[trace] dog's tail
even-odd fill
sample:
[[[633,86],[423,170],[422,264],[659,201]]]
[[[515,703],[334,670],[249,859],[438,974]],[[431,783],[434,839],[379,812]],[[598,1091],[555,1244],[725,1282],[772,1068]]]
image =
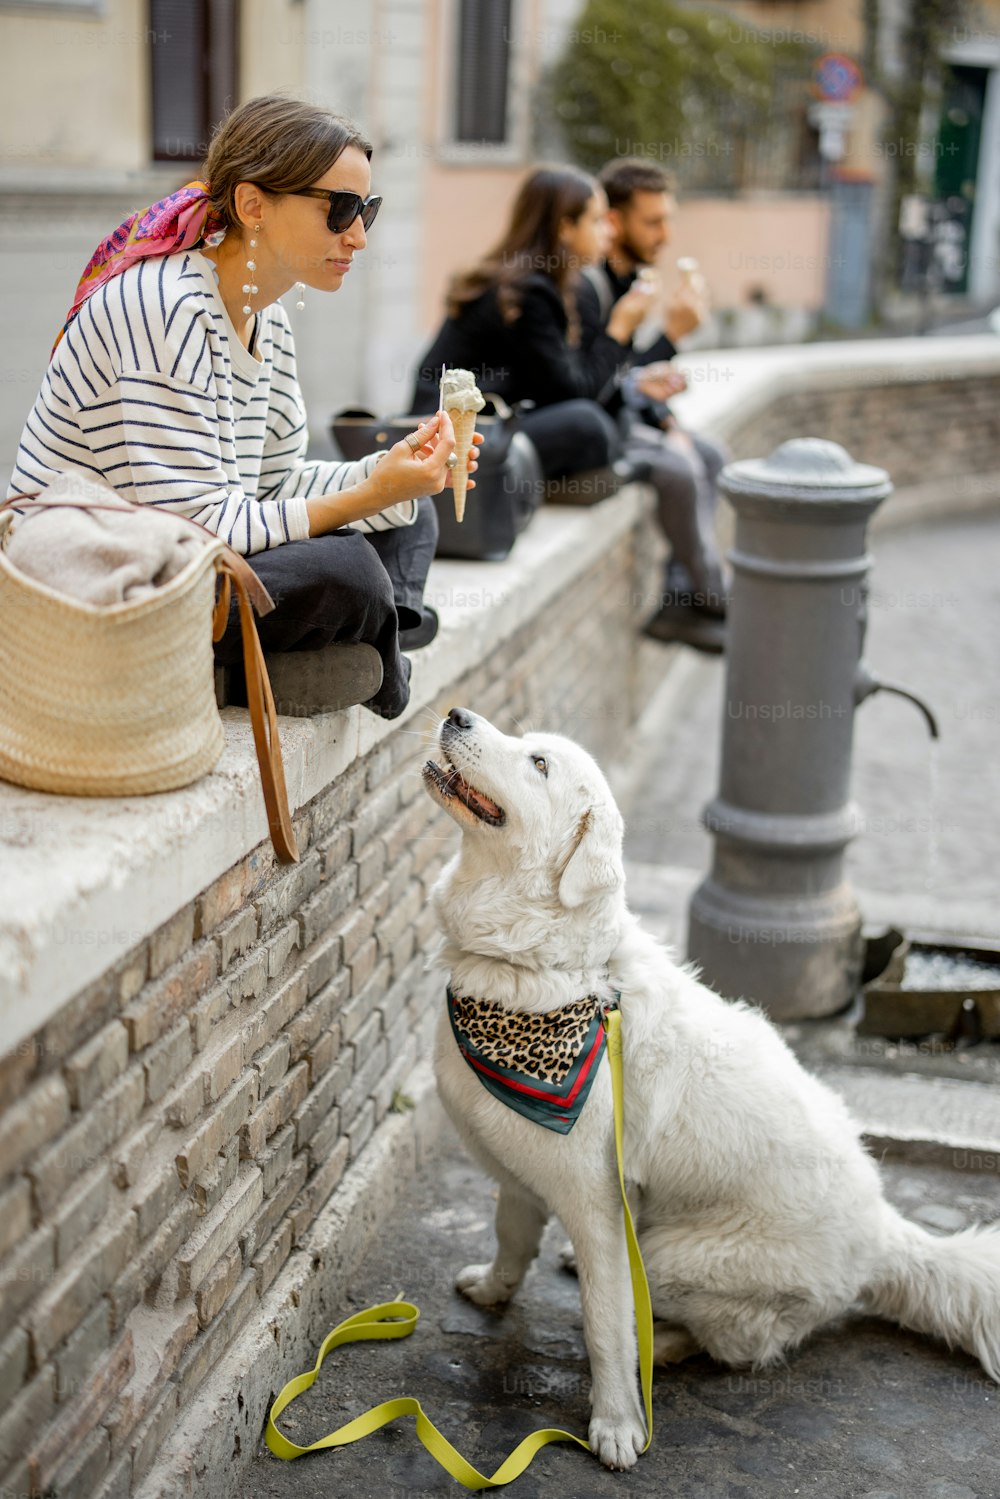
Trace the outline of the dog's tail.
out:
[[[1000,1383],[1000,1223],[971,1228],[949,1236],[934,1235],[892,1211],[885,1258],[876,1276],[865,1289],[863,1298],[866,1308],[911,1330],[935,1335],[977,1357],[989,1378]]]

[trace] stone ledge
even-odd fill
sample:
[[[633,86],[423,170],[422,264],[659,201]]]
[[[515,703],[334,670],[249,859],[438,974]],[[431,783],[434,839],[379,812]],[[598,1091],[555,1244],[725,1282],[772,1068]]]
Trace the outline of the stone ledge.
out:
[[[6,164],[0,168],[0,214],[24,203],[50,206],[55,199],[66,199],[78,206],[81,200],[119,198],[134,202],[140,199],[154,201],[165,192],[175,189],[182,179],[185,163],[178,161],[151,164],[137,169],[41,167]],[[6,201],[12,198],[19,200],[15,205]]]
[[[249,717],[245,709],[222,709],[227,744],[217,769],[186,789],[144,797],[91,799],[51,795],[0,782],[0,935],[0,1004],[7,1051],[41,1027],[67,1000],[96,979],[268,836]],[[430,722],[426,709],[448,709],[448,687],[487,656],[496,645],[532,619],[647,516],[652,504],[650,492],[633,485],[595,508],[544,507],[504,563],[434,562],[425,596],[442,617],[438,638],[413,656],[412,697],[404,716],[389,723],[361,707],[308,719],[282,718],[281,737],[289,800],[293,813],[395,730],[411,721]]]
[[[846,1066],[816,1069],[816,1075],[842,1097],[854,1117],[861,1125],[866,1141],[876,1154],[947,1166],[953,1170],[1000,1171],[1000,1099],[992,1084],[906,1074],[890,1075],[871,1067]]]
[[[901,485],[873,515],[869,533],[878,535],[898,527],[924,525],[944,520],[960,514],[969,516],[1000,509],[1000,474],[957,475],[948,480],[936,479],[925,484]]]
[[[976,335],[928,339],[917,337],[732,350],[727,349],[680,353],[678,363],[689,379],[689,389],[670,403],[685,425],[724,439],[786,396],[814,391],[882,385],[929,383],[1000,373],[1000,338]]]

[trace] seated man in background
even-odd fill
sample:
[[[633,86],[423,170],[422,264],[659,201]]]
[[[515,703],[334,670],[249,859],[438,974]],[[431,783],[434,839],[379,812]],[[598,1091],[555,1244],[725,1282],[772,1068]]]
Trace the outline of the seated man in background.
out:
[[[698,327],[707,314],[707,299],[699,277],[686,278],[664,309],[663,332],[643,350],[631,349],[633,369],[605,388],[600,399],[625,427],[626,458],[649,465],[649,480],[657,491],[659,520],[673,550],[666,567],[659,610],[646,625],[646,634],[663,641],[679,641],[707,651],[720,652],[724,645],[725,583],[722,561],[715,534],[716,479],[727,458],[723,450],[710,440],[682,429],[667,407],[667,398],[685,388],[685,378],[670,366],[678,340]],[[585,270],[579,296],[582,347],[586,348],[605,326],[611,307],[636,283],[648,288],[651,306],[658,290],[657,274],[649,268],[670,238],[670,220],[675,205],[669,176],[652,163],[624,158],[607,164],[599,176],[609,203],[610,248],[603,264]]]

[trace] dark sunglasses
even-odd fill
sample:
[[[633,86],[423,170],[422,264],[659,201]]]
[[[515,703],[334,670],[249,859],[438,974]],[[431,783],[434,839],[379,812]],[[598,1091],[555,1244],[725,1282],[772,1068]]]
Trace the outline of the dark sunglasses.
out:
[[[318,198],[328,200],[329,208],[326,227],[333,233],[344,233],[360,215],[365,230],[370,228],[383,201],[381,196],[373,195],[365,199],[353,192],[344,190],[327,190],[312,188],[287,195]]]

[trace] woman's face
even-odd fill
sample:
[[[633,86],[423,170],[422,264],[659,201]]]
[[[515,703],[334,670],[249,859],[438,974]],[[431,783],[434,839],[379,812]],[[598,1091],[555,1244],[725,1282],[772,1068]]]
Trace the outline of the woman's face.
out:
[[[318,291],[334,291],[339,289],[355,254],[366,247],[366,235],[360,216],[342,232],[334,233],[327,228],[328,203],[320,199],[288,195],[277,197],[269,208],[263,237],[279,269],[292,281],[299,281]],[[371,190],[371,170],[365,154],[358,147],[348,146],[326,173],[310,185],[325,190],[348,190],[367,198]]]
[[[560,226],[560,241],[571,264],[588,265],[598,263],[606,257],[610,242],[610,233],[607,219],[608,203],[603,190],[598,189],[588,200],[579,217],[575,220],[564,218]]]

